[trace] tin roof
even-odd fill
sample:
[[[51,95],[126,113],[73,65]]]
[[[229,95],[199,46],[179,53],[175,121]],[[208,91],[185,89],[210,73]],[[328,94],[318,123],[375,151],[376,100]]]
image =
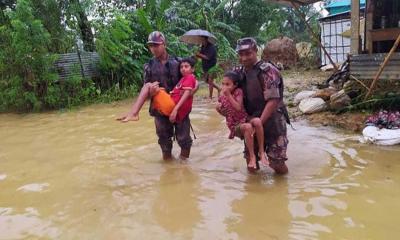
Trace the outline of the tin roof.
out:
[[[329,13],[329,15],[336,15],[338,14],[347,12],[351,10],[351,0],[335,0],[325,6],[325,8]],[[365,6],[365,0],[360,0],[360,8],[364,8]]]
[[[293,3],[300,5],[307,5],[315,3],[321,1],[319,0],[267,0],[267,1],[276,3],[288,6],[293,6],[292,2]]]
[[[344,7],[342,6],[351,6],[351,0],[337,0],[335,1],[334,1],[327,5],[326,6],[325,8]],[[360,5],[365,5],[366,0],[360,0]]]

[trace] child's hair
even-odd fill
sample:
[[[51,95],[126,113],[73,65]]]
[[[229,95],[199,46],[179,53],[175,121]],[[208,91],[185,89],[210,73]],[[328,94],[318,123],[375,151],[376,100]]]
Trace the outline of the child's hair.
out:
[[[234,85],[238,86],[239,84],[240,78],[239,74],[233,71],[227,71],[229,72],[225,72],[224,77],[231,79]]]
[[[185,63],[189,63],[189,65],[193,68],[195,66],[196,60],[194,58],[190,57],[186,57],[182,59],[181,58],[180,64]]]

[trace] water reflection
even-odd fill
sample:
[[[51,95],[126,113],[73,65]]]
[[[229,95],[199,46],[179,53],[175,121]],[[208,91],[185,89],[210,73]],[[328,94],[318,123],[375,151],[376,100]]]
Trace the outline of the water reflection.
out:
[[[230,224],[229,231],[237,233],[238,239],[281,239],[281,236],[288,236],[288,226],[286,223],[290,221],[291,217],[288,210],[288,200],[287,193],[288,183],[286,177],[278,177],[274,179],[272,183],[267,184],[263,178],[268,177],[263,174],[256,175],[247,177],[244,183],[243,190],[246,194],[240,199],[233,201],[232,206],[233,211],[237,218]]]
[[[156,222],[167,231],[175,234],[179,232],[185,239],[192,239],[193,237],[192,229],[201,221],[202,217],[198,206],[199,188],[199,176],[189,167],[191,166],[185,164],[181,165],[169,164],[165,167],[165,171],[161,174],[159,183],[154,187],[158,189],[158,193],[153,203],[152,213]]]

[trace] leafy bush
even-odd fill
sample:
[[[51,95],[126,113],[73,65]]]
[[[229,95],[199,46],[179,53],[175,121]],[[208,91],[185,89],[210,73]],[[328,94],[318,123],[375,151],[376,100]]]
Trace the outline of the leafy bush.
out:
[[[25,0],[17,1],[16,10],[8,13],[8,17],[10,21],[10,25],[1,29],[2,34],[11,45],[5,46],[4,52],[7,53],[0,56],[0,68],[2,79],[0,87],[0,92],[2,101],[0,109],[32,110],[36,111],[40,110],[47,105],[46,99],[48,98],[48,87],[53,85],[57,79],[57,74],[51,69],[56,58],[54,54],[50,54],[45,46],[50,43],[50,36],[43,26],[40,20],[35,19],[29,2]]]
[[[132,36],[134,32],[131,28],[128,21],[122,17],[118,17],[110,23],[110,27],[99,33],[96,43],[98,52],[100,56],[100,65],[102,73],[102,81],[100,81],[99,85],[102,89],[106,88],[110,88],[116,84],[119,84],[120,88],[132,85],[140,85],[143,65],[148,58],[146,53],[146,49],[144,43],[137,42]]]
[[[21,0],[17,2],[15,10],[7,12],[7,16],[10,24],[0,27],[0,34],[1,38],[0,42],[2,49],[0,53],[0,111],[38,111],[46,109],[50,109],[61,108],[75,105],[89,101],[95,96],[96,90],[93,82],[88,79],[82,79],[79,74],[66,81],[60,81],[59,77],[54,68],[54,63],[58,56],[49,52],[47,47],[51,42],[51,36],[44,27],[41,21],[35,18],[29,1],[25,0]]]

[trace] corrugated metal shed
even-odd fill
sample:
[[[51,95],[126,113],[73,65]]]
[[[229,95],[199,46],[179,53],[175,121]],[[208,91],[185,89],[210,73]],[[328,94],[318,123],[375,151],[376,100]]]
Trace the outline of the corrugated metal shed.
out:
[[[98,71],[97,67],[99,63],[99,55],[95,52],[80,52],[80,54],[74,53],[60,54],[58,60],[56,60],[55,65],[57,71],[61,80],[66,80],[70,78],[75,76],[84,77],[90,78],[98,76]]]
[[[369,80],[374,79],[377,72],[387,53],[383,53],[381,54],[366,54],[354,55],[350,56],[350,73],[354,76],[361,80]],[[380,79],[393,80],[400,80],[400,53],[394,53],[391,57],[380,77]]]

